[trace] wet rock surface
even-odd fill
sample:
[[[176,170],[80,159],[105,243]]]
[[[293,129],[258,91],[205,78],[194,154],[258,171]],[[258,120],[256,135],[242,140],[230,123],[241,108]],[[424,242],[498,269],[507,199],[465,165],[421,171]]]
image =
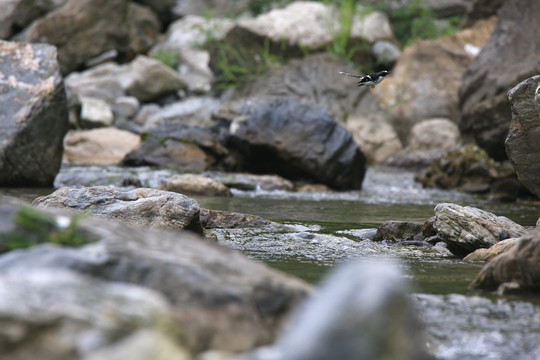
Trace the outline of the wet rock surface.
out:
[[[269,172],[293,179],[306,179],[325,184],[336,189],[360,189],[365,173],[365,157],[354,141],[351,135],[326,113],[320,110],[303,105],[291,99],[277,99],[279,100],[261,101],[246,106],[231,124],[229,142],[244,154],[244,167],[256,173]]]
[[[142,188],[129,191],[121,191],[105,186],[96,186],[85,188],[62,188],[47,196],[35,199],[33,205],[39,208],[63,208],[87,211],[91,214],[111,219],[131,225],[153,229],[189,229],[201,233],[199,218],[199,206],[196,201],[181,194],[154,189]]]
[[[438,237],[447,244],[449,250],[457,256],[463,257],[479,248],[488,248],[500,241],[505,239],[518,237],[526,232],[525,228],[505,217],[497,216],[491,213],[472,207],[464,207],[454,204],[440,204],[435,207],[435,221],[434,226],[437,231]]]

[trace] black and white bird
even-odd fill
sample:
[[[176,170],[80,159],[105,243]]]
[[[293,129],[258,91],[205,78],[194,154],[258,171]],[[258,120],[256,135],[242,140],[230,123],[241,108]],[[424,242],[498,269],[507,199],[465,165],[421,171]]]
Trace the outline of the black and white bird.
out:
[[[344,72],[340,72],[340,74],[360,79],[358,83],[358,87],[365,85],[370,86],[368,87],[373,88],[383,80],[389,73],[389,71],[385,70],[382,71],[367,75],[362,75],[364,74],[358,75],[351,74]]]

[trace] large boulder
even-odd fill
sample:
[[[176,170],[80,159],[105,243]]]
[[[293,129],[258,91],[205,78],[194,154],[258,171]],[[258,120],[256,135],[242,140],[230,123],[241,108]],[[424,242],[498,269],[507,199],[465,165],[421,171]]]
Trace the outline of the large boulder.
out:
[[[273,340],[291,310],[311,291],[311,287],[302,281],[285,275],[262,264],[248,259],[238,252],[224,248],[189,232],[152,231],[138,227],[131,227],[91,216],[83,218],[64,214],[55,216],[64,223],[77,220],[77,229],[94,243],[77,248],[59,247],[46,244],[23,250],[13,251],[0,257],[0,273],[18,274],[33,271],[45,272],[49,269],[70,270],[99,280],[127,284],[135,284],[159,293],[171,304],[173,314],[166,318],[176,325],[169,334],[181,333],[190,349],[195,352],[210,348],[232,351],[241,351],[269,343]],[[124,307],[119,308],[120,314],[107,312],[114,319],[123,319],[122,314],[136,308],[141,320],[148,316],[143,302],[136,306],[131,302],[124,302]],[[93,303],[93,299],[99,299],[103,294],[92,291],[84,294],[92,309],[98,308],[99,303]],[[3,219],[13,219],[18,209],[11,207],[11,213],[0,207]],[[61,309],[63,303],[59,301],[54,306]],[[33,338],[23,337],[22,341],[29,341]],[[51,285],[48,294],[54,295]],[[48,214],[56,214],[47,209]],[[36,293],[25,291],[27,295]],[[54,297],[47,300],[54,302]]]
[[[448,249],[455,255],[462,257],[480,248],[488,248],[502,240],[510,238],[518,237],[525,233],[526,229],[520,225],[503,216],[497,216],[494,214],[477,208],[447,203],[440,203],[435,208],[435,221],[434,226],[437,232],[439,239],[447,244]]]
[[[325,53],[321,53],[308,56],[301,59],[293,60],[283,67],[272,69],[266,74],[249,82],[243,87],[235,90],[232,100],[241,100],[247,97],[256,98],[271,98],[288,97],[293,98],[304,104],[321,108],[349,130],[369,160],[379,163],[399,151],[402,147],[396,133],[390,124],[388,115],[381,110],[377,100],[367,87],[357,88],[355,80],[348,77],[339,75],[339,71],[354,73],[358,71],[335,56]]]
[[[540,64],[538,57],[540,46],[540,38],[537,34],[538,18],[540,11],[540,3],[536,0],[511,0],[505,2],[498,12],[498,21],[490,39],[481,52],[470,65],[464,75],[459,90],[459,102],[462,115],[460,121],[460,129],[463,134],[472,135],[477,145],[485,149],[490,156],[497,160],[506,159],[504,142],[507,135],[511,117],[511,109],[506,92],[520,82],[533,75],[540,73]]]
[[[63,81],[56,58],[57,54],[55,47],[43,44],[30,44],[0,41],[0,101],[2,108],[0,116],[0,186],[51,186],[60,167],[63,149],[62,140],[68,129],[68,113]]]
[[[497,256],[484,266],[471,285],[474,288],[479,288],[487,290],[494,290],[498,288],[501,292],[505,290],[522,291],[531,291],[538,292],[540,288],[540,228],[535,229],[523,235],[517,243],[509,250]]]
[[[31,359],[37,356],[41,359],[77,359],[120,341],[140,329],[151,329],[157,333],[168,334],[176,342],[171,319],[173,314],[165,297],[155,291],[133,284],[111,282],[62,269],[31,268],[23,271],[19,268],[0,265],[3,269],[0,278],[0,319],[2,326],[0,333],[0,356],[4,359]],[[3,256],[0,263],[5,264],[6,256]]]
[[[324,111],[318,108],[305,105],[289,98],[262,100],[252,103],[247,103],[233,119],[230,128],[229,143],[243,154],[245,170],[257,173],[274,173],[292,179],[302,179],[325,184],[336,189],[360,189],[366,169],[365,157],[355,142],[351,134]]]
[[[105,186],[96,186],[87,188],[61,188],[49,195],[36,198],[32,204],[40,209],[48,207],[86,210],[91,214],[111,219],[136,226],[152,229],[188,229],[200,232],[199,213],[199,206],[196,201],[183,195],[166,191],[144,188],[127,191],[121,191]]]
[[[540,105],[540,75],[537,75],[522,82],[508,92],[508,97],[512,106],[512,118],[505,144],[507,154],[516,172],[521,183],[530,191],[540,197]]]
[[[488,40],[494,25],[494,19],[490,21],[484,21],[480,22],[472,28],[463,30],[457,33],[437,39],[418,41],[406,48],[403,52],[391,74],[373,92],[392,116],[392,124],[406,146],[411,127],[416,123],[431,118],[447,118],[457,123],[460,116],[457,93],[464,73],[474,57],[473,53],[468,52],[468,47],[482,47]]]
[[[16,35],[15,39],[30,42],[45,42],[54,45],[58,48],[58,59],[60,63],[62,73],[66,74],[85,65],[86,61],[109,50],[116,50],[120,56],[127,57],[146,51],[156,42],[160,29],[160,25],[156,16],[147,8],[126,0],[68,0],[64,6],[58,8],[35,21],[22,32]]]

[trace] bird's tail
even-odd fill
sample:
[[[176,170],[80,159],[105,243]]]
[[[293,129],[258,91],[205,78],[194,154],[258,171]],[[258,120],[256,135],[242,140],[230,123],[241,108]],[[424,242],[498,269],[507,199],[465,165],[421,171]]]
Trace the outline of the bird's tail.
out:
[[[362,78],[366,75],[356,75],[344,72],[338,72],[342,75],[344,75],[356,78]]]

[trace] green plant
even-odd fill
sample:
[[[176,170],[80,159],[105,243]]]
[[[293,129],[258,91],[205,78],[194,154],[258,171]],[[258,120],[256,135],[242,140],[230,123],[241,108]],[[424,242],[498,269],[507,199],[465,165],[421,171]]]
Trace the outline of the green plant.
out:
[[[151,57],[174,69],[176,69],[180,63],[179,54],[177,51],[168,49],[161,49],[151,53]]]
[[[4,235],[0,244],[0,252],[22,248],[27,248],[42,243],[50,243],[67,246],[80,246],[89,242],[88,238],[79,230],[79,226],[80,222],[84,216],[84,213],[71,218],[64,216],[54,216],[40,211],[30,206],[22,205],[17,212],[13,219],[15,226],[14,230]]]

